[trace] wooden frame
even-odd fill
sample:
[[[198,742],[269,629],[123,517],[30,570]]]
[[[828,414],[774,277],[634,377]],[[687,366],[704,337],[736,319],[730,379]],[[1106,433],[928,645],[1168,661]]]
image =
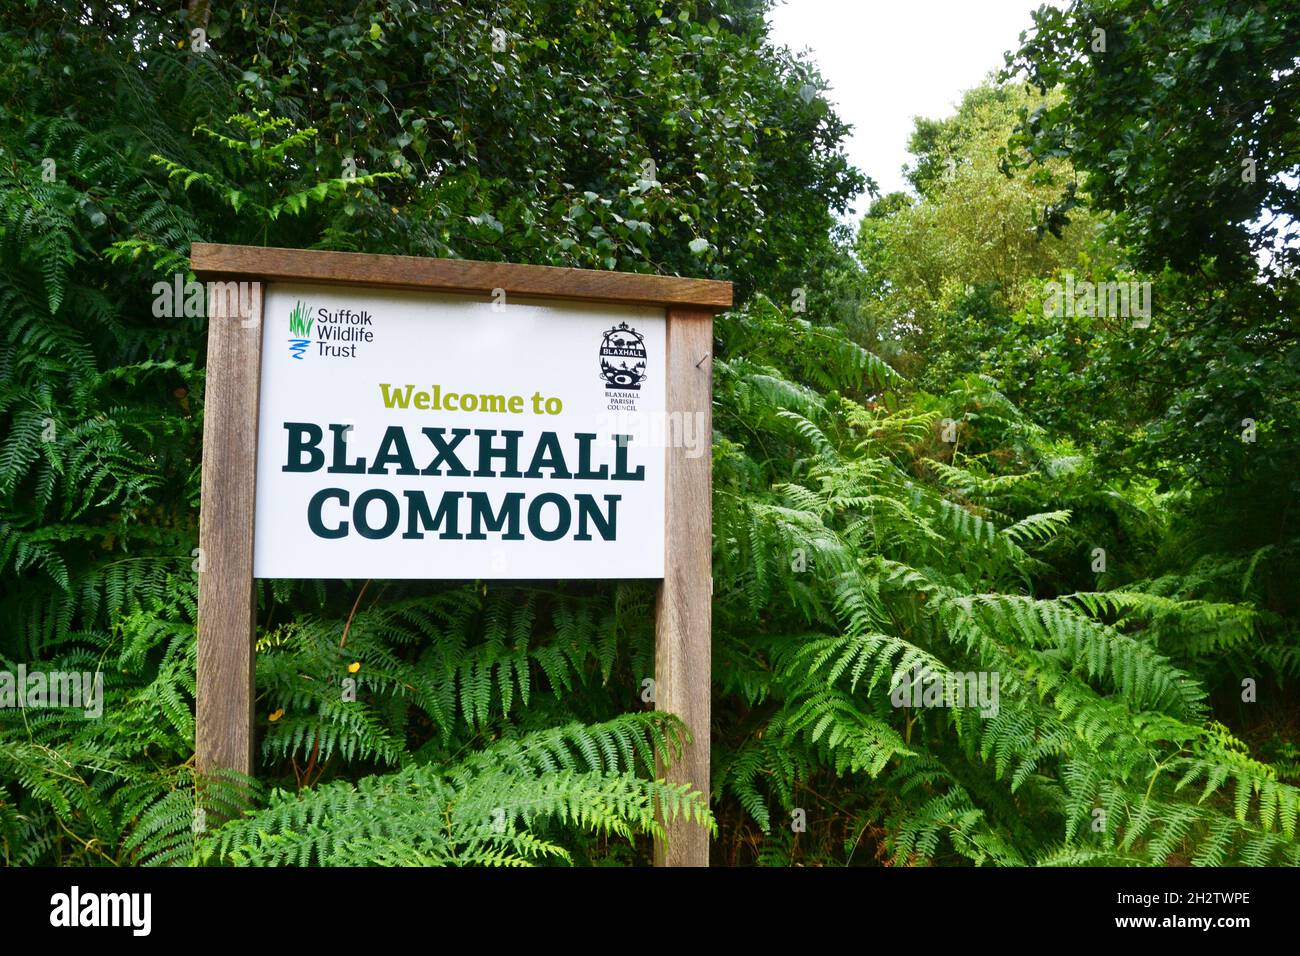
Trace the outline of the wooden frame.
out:
[[[483,296],[502,290],[509,297],[663,306],[667,321],[666,400],[668,411],[702,415],[702,456],[690,457],[681,442],[667,442],[665,496],[665,566],[656,606],[655,708],[679,715],[692,737],[683,754],[667,769],[666,778],[710,794],[711,602],[711,419],[713,314],[732,305],[730,282],[514,264],[194,243],[190,266],[201,280],[253,282],[251,299],[215,294],[209,304],[208,354],[201,495],[196,754],[200,771],[230,768],[250,775],[254,766],[254,650],[256,602],[252,575],[264,281],[300,281]],[[680,817],[666,824],[667,843],[656,842],[655,865],[707,866],[710,842],[704,829]]]

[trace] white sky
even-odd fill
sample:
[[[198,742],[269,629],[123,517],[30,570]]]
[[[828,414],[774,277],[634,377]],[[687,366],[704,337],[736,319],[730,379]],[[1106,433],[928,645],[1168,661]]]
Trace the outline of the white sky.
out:
[[[798,51],[807,49],[831,88],[825,94],[840,117],[854,128],[844,146],[851,162],[878,183],[883,193],[907,188],[900,169],[911,158],[905,149],[915,115],[937,118],[951,114],[964,91],[979,84],[988,72],[1003,67],[1003,52],[1018,47],[1019,33],[1031,25],[1030,12],[1048,0],[785,0],[770,16],[772,42]],[[854,220],[861,216],[869,202],[864,194],[856,200]]]

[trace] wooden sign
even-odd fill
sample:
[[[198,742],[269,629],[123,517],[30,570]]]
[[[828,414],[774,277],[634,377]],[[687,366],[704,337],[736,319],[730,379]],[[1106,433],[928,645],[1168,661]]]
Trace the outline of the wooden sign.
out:
[[[191,268],[209,284],[209,328],[200,537],[204,569],[200,583],[196,753],[200,769],[253,770],[254,577],[489,579],[649,578],[661,580],[656,611],[655,705],[682,718],[693,740],[665,776],[708,794],[711,642],[711,365],[713,314],[732,304],[730,283],[523,265],[220,245],[194,244]],[[658,865],[708,865],[708,833],[680,818],[667,824],[668,842],[655,846]]]
[[[264,291],[254,565],[256,578],[659,578],[663,576],[665,445],[680,442],[701,455],[703,438],[692,416],[666,415],[665,310],[646,306],[510,301],[504,292],[490,301],[380,289],[277,282]]]

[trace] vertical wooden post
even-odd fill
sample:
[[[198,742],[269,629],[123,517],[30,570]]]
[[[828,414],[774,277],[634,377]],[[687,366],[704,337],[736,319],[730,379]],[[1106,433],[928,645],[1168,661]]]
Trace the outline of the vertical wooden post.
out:
[[[670,423],[681,417],[682,429],[667,428],[665,543],[665,570],[657,601],[655,684],[656,708],[680,716],[693,738],[681,756],[666,771],[669,783],[689,783],[707,797],[710,792],[710,764],[712,540],[711,495],[712,310],[671,306],[667,311],[666,404]],[[655,864],[667,866],[707,866],[709,861],[709,834],[702,826],[679,817],[666,823],[667,841],[655,844]]]
[[[253,281],[251,298],[231,293],[233,284],[209,284],[209,317],[200,521],[200,559],[196,707],[196,763],[201,772],[225,768],[251,775],[253,767],[254,629],[256,607],[253,580],[254,511],[263,309],[263,284]]]

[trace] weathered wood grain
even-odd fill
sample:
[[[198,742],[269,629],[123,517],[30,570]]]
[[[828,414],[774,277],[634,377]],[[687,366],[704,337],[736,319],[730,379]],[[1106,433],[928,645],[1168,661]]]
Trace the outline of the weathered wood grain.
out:
[[[202,278],[244,278],[363,285],[375,288],[403,289],[491,295],[494,289],[503,289],[507,296],[665,306],[688,305],[722,309],[732,306],[732,283],[710,280],[507,263],[198,243],[192,244],[191,267]]]
[[[253,767],[254,629],[256,607],[253,586],[254,511],[263,303],[263,285],[254,282],[249,312],[241,316],[239,307],[218,292],[209,303],[209,318],[200,522],[200,562],[196,704],[196,760],[200,772],[226,767],[249,775]]]
[[[692,417],[694,451],[677,436],[667,450],[665,531],[666,535],[665,575],[659,590],[657,604],[655,697],[657,709],[673,713],[683,719],[693,738],[681,757],[668,768],[666,778],[673,783],[687,782],[707,796],[710,791],[712,533],[711,494],[712,309],[669,308],[667,328],[667,406],[670,422],[675,414]],[[667,842],[655,845],[655,865],[680,866],[707,866],[709,861],[709,834],[701,825],[680,818],[666,822]]]

